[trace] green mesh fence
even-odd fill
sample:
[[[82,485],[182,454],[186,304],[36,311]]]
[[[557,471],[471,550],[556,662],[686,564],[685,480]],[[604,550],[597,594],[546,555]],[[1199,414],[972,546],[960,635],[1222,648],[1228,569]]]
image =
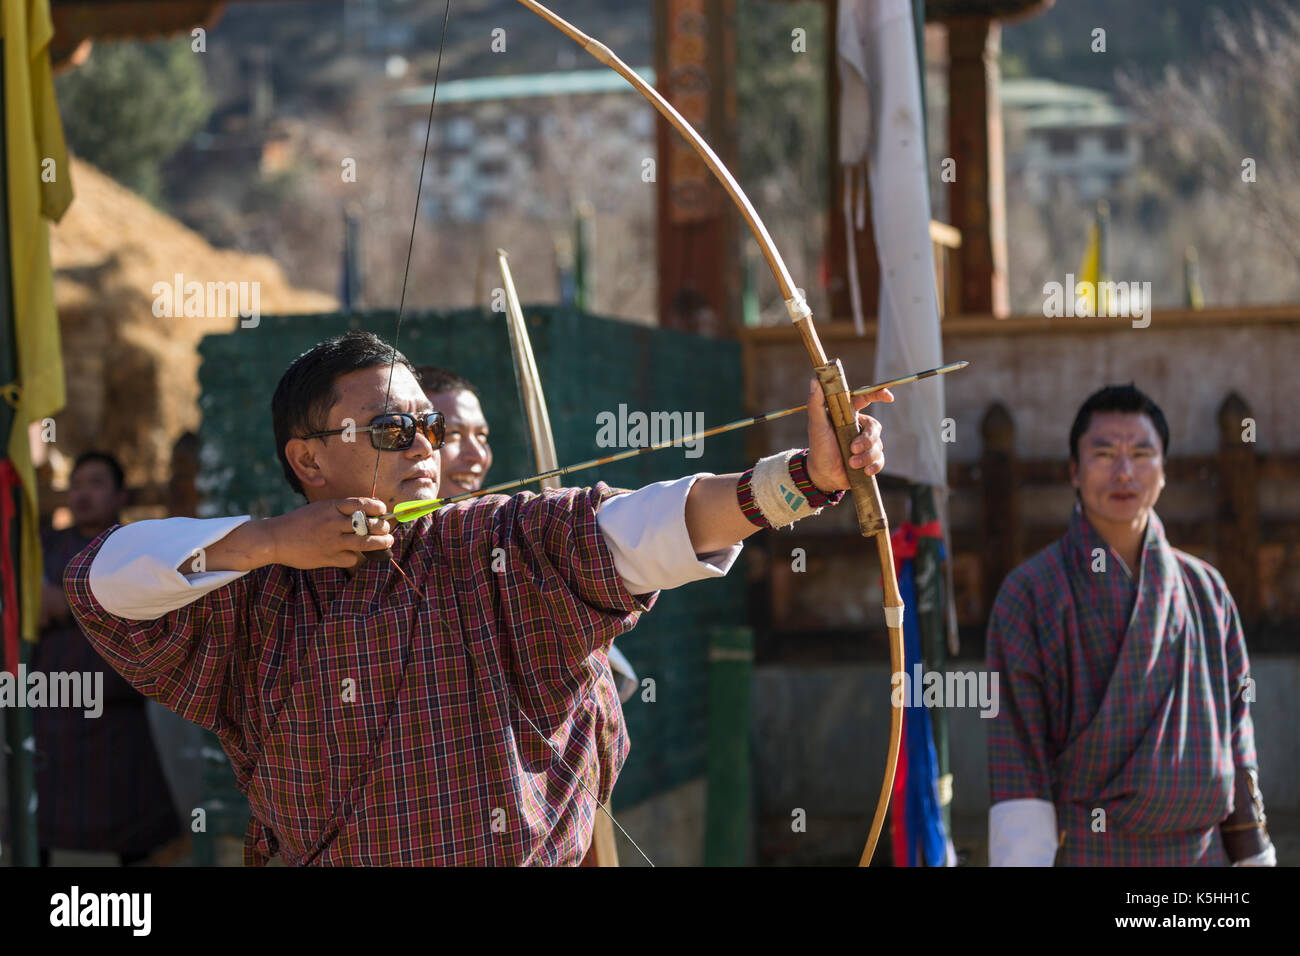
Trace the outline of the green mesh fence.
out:
[[[529,307],[525,312],[562,465],[614,452],[596,445],[597,413],[627,411],[690,413],[691,427],[701,411],[705,428],[743,416],[739,345],[599,318],[561,307]],[[394,312],[359,315],[263,317],[258,327],[205,338],[201,345],[202,485],[204,515],[275,515],[303,504],[281,476],[270,423],[270,398],[281,373],[294,358],[323,339],[354,329],[367,329],[391,341],[397,324]],[[655,679],[655,703],[634,697],[624,708],[633,749],[614,792],[614,807],[626,807],[703,775],[706,767],[707,639],[711,626],[742,623],[746,617],[744,576],[735,568],[729,576],[662,593],[655,609],[618,643],[641,678]],[[512,364],[504,315],[476,310],[411,314],[403,318],[399,347],[415,365],[438,365],[452,369],[477,385],[491,430],[494,459],[489,484],[534,472]],[[568,485],[590,485],[599,480],[627,489],[696,472],[724,473],[744,469],[742,435],[736,433],[705,440],[700,457],[687,458],[683,448],[666,450],[570,477]]]

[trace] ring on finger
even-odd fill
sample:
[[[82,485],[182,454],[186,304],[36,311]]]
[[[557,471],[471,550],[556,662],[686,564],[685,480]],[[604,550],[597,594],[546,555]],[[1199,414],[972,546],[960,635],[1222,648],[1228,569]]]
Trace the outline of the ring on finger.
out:
[[[366,537],[370,531],[368,523],[368,519],[364,511],[359,509],[351,514],[351,522],[353,533],[360,537]]]

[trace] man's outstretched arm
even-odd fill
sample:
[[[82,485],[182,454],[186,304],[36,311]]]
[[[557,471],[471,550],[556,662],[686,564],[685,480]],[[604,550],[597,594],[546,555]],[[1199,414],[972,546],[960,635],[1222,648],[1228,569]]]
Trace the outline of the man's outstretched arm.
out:
[[[692,486],[686,505],[685,519],[691,542],[697,553],[709,553],[722,550],[742,541],[763,526],[747,517],[740,504],[738,493],[739,474],[702,477]],[[845,490],[851,486],[839,450],[838,440],[826,409],[820,384],[815,378],[810,381],[808,408],[808,451],[806,461],[807,477],[818,491],[829,493]],[[880,423],[861,410],[874,401],[893,402],[893,394],[887,389],[867,395],[854,397],[854,402],[862,432],[851,444],[853,455],[849,465],[872,475],[878,474],[885,464]],[[775,472],[783,482],[786,478],[779,468]],[[788,482],[789,490],[795,491],[793,480]],[[763,504],[760,487],[757,504]]]

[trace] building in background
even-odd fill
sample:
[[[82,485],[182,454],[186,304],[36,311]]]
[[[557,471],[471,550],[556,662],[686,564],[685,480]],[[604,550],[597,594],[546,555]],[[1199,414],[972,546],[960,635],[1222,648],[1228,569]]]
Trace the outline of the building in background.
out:
[[[1007,134],[1006,159],[1008,177],[1020,180],[1032,202],[1041,203],[1069,187],[1087,203],[1107,196],[1134,171],[1139,159],[1139,145],[1127,111],[1113,103],[1109,93],[1043,79],[1003,79],[1000,96]]]
[[[625,188],[628,176],[639,175],[638,157],[654,157],[654,109],[613,71],[603,68],[447,81],[440,84],[430,154],[433,174],[427,182],[422,214],[436,222],[480,222],[508,209],[541,219],[567,215],[569,209],[549,209],[538,182],[596,187],[583,172],[584,164],[593,163],[592,172],[609,173]],[[391,102],[409,127],[412,140],[423,141],[432,86],[417,86],[394,93]],[[652,85],[655,71],[644,66],[636,71]],[[608,164],[624,163],[623,177]],[[521,197],[535,198],[521,208]]]

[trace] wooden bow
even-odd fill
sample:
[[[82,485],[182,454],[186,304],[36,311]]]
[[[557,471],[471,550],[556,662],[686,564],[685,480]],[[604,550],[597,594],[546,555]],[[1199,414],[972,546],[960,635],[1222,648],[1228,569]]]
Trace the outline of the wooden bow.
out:
[[[850,483],[861,535],[876,538],[884,585],[883,609],[890,636],[891,675],[903,670],[902,600],[899,591],[889,536],[889,528],[875,477],[849,466],[851,441],[860,433],[846,378],[839,360],[828,359],[813,324],[812,313],[801,290],[794,285],[784,261],[748,197],[712,149],[671,104],[603,44],[595,40],[535,0],[517,1],[572,39],[597,60],[615,71],[631,84],[695,149],[741,212],[777,282],[791,319],[802,339],[824,393]],[[890,735],[884,780],[860,865],[869,866],[881,831],[890,799],[901,742],[902,710],[891,705]]]
[[[539,473],[558,469],[558,457],[543,391],[522,310],[505,251],[498,248],[497,254],[504,287],[509,334],[514,368],[525,420],[528,426],[535,464]],[[542,488],[556,489],[560,487],[559,476],[554,476],[539,481]]]
[[[529,430],[536,468],[539,473],[557,471],[559,467],[555,442],[543,390],[523,312],[505,251],[498,248],[497,254],[504,287],[508,325],[514,367],[525,419]],[[598,804],[600,811],[594,818],[592,844],[589,850],[589,858],[595,866],[618,866],[617,846],[614,836],[612,811],[608,804]],[[543,489],[558,489],[561,485],[560,475],[553,474],[538,482]]]

